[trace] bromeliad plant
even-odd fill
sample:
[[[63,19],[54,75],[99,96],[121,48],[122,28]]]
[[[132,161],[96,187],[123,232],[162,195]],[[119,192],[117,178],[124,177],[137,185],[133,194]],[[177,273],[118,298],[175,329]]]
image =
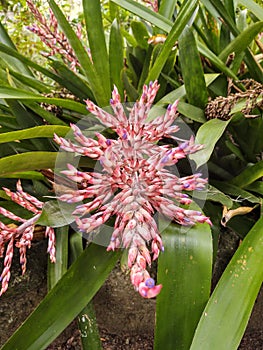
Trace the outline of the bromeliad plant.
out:
[[[47,69],[19,53],[4,28],[0,26],[1,78],[0,98],[1,148],[0,170],[1,184],[1,253],[5,255],[1,294],[7,290],[14,244],[19,248],[23,269],[26,263],[25,250],[30,247],[35,225],[46,226],[51,260],[61,259],[61,264],[49,265],[49,294],[2,349],[44,349],[90,302],[120,257],[121,248],[128,248],[127,263],[131,271],[131,282],[143,297],[156,297],[155,349],[236,349],[242,337],[263,277],[261,266],[263,254],[261,206],[262,194],[262,89],[262,40],[258,34],[262,30],[263,10],[253,1],[227,2],[226,6],[217,1],[183,1],[180,7],[175,0],[152,2],[155,11],[133,0],[113,0],[103,8],[98,0],[82,0],[88,43],[82,41],[79,28],[76,33],[54,0],[49,0],[51,11],[51,23],[28,1],[29,8],[40,22],[29,27],[52,49],[46,55],[51,68]],[[218,236],[225,226],[236,232],[243,241],[229,264],[211,296],[212,256],[212,239],[216,257]],[[74,220],[84,236],[100,228],[99,236],[112,236],[107,249],[92,243],[83,251],[81,234],[74,234],[69,226]],[[176,137],[178,112],[198,139]],[[203,200],[202,190],[193,192],[197,205],[192,202],[192,191],[204,188],[206,182],[201,175],[208,164],[209,181],[203,213],[198,206]],[[89,336],[83,340],[83,346],[100,348],[98,333],[91,328]],[[44,175],[52,175],[54,169],[58,171],[53,187],[57,194],[57,200],[50,200],[50,184]],[[157,286],[146,269],[158,256]],[[67,152],[68,171],[60,165],[66,161],[58,152],[58,145]],[[131,109],[122,107],[121,98],[126,102],[137,101]],[[158,225],[153,216],[157,211],[170,219],[159,218]],[[23,178],[23,190],[19,181],[15,193],[13,187],[17,178]],[[103,19],[110,23],[110,28],[105,35]],[[69,256],[66,248],[69,240],[74,257]],[[80,168],[75,167],[76,155],[81,156]],[[182,177],[174,174],[175,163],[182,173]],[[68,260],[77,259],[67,272]],[[119,6],[134,14],[132,20]],[[123,16],[127,16],[123,27],[119,24]],[[111,113],[102,109],[110,103]],[[54,250],[54,229],[56,236],[56,257]],[[71,132],[74,138],[64,137]],[[195,174],[190,173],[189,163]]]

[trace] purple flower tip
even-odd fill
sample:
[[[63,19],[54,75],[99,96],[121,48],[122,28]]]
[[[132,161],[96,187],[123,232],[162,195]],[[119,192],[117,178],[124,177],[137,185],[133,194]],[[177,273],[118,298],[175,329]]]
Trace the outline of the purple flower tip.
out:
[[[123,133],[122,138],[125,140],[127,140],[127,133],[125,133],[127,132]]]
[[[112,140],[108,139],[107,138],[106,143],[109,147],[111,145],[111,141]]]
[[[109,102],[111,103],[109,104],[113,104],[114,103],[112,97]]]
[[[187,183],[182,186],[185,188],[189,188],[190,186],[191,185]]]
[[[171,111],[172,105],[170,103],[167,108],[168,111]]]
[[[161,162],[162,164],[167,162],[169,159],[169,158],[170,157],[166,156],[162,158]]]
[[[179,147],[180,150],[183,150],[188,146],[188,142],[184,142],[180,144]]]
[[[164,246],[162,246],[161,249],[162,252],[166,251],[165,250]]]
[[[149,278],[145,281],[145,285],[149,288],[153,288],[155,286],[155,282],[153,278]]]

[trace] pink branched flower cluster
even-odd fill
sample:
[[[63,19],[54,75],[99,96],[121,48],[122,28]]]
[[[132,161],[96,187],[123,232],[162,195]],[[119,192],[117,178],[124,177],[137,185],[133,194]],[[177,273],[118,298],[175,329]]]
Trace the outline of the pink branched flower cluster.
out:
[[[49,13],[50,17],[48,20],[42,15],[36,6],[31,0],[27,0],[27,4],[31,12],[34,16],[38,23],[39,24],[33,24],[27,28],[38,36],[44,42],[46,46],[50,48],[50,52],[45,54],[47,57],[56,55],[57,54],[61,55],[64,61],[69,62],[71,70],[76,71],[80,65],[78,60],[67,38],[63,32],[59,28],[57,20],[53,13],[51,9],[49,9]],[[77,30],[76,33],[79,39],[81,39],[82,35],[80,22],[77,26]],[[89,49],[87,51],[90,57],[91,58]]]
[[[13,257],[14,245],[19,248],[20,254],[20,262],[23,274],[25,273],[27,260],[26,255],[26,250],[31,247],[31,243],[33,238],[34,227],[41,214],[44,203],[33,196],[23,191],[20,180],[17,183],[17,191],[13,192],[6,188],[3,188],[12,201],[18,204],[34,214],[34,216],[27,220],[16,215],[4,208],[0,206],[0,214],[8,218],[17,223],[18,224],[12,224],[6,225],[0,221],[0,258],[5,254],[4,263],[4,267],[0,277],[0,281],[2,282],[2,287],[0,291],[0,297],[7,289],[11,274],[10,271]],[[56,261],[55,256],[55,238],[54,229],[50,227],[46,227],[45,235],[49,238],[48,247],[48,251],[50,255],[50,259],[53,263]]]
[[[158,12],[158,0],[143,0],[148,6],[149,4],[149,6],[154,12]]]
[[[87,109],[93,114],[106,126],[114,130],[118,135],[117,139],[106,139],[101,133],[96,133],[96,139],[86,137],[76,125],[71,125],[75,141],[68,140],[55,135],[55,140],[64,150],[86,156],[99,161],[102,171],[83,172],[68,163],[68,170],[62,171],[68,178],[82,185],[81,189],[60,195],[58,198],[69,203],[85,201],[76,207],[74,214],[80,231],[90,233],[115,215],[114,230],[107,250],[113,250],[124,247],[128,249],[128,265],[131,271],[131,281],[135,288],[143,297],[148,298],[156,296],[161,291],[162,285],[156,285],[146,269],[153,260],[157,259],[160,252],[164,250],[161,237],[153,214],[158,212],[182,225],[192,225],[198,222],[211,224],[210,220],[199,211],[181,208],[180,204],[189,205],[193,200],[184,192],[203,189],[207,181],[197,174],[180,178],[170,172],[167,168],[174,165],[181,159],[192,153],[196,152],[203,147],[195,144],[193,138],[187,141],[178,142],[178,146],[159,145],[158,141],[165,137],[176,138],[171,135],[180,129],[173,123],[177,116],[177,101],[168,107],[166,113],[152,121],[148,122],[147,117],[159,87],[157,81],[144,86],[142,96],[134,105],[127,116],[116,87],[114,88],[110,102],[114,114],[108,113],[89,100],[86,101]]]

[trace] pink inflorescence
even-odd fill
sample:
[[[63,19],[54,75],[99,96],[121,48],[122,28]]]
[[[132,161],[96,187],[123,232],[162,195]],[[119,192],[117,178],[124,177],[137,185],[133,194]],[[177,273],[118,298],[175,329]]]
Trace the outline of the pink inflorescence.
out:
[[[154,12],[158,12],[158,0],[143,0]]]
[[[20,217],[14,214],[8,210],[0,206],[0,214],[17,223],[6,225],[0,221],[0,258],[5,254],[4,263],[4,267],[0,279],[2,286],[0,293],[0,297],[7,289],[11,274],[10,271],[13,255],[14,245],[19,248],[20,254],[20,262],[23,274],[25,273],[27,260],[26,255],[26,250],[31,247],[31,242],[33,238],[34,227],[42,212],[43,203],[33,196],[23,191],[20,180],[17,183],[17,191],[13,192],[6,188],[3,188],[12,201],[18,204],[34,214],[33,217],[27,220]],[[48,246],[48,251],[50,255],[50,260],[55,263],[55,236],[53,228],[47,227],[45,232],[49,239]]]
[[[40,12],[35,4],[31,0],[27,0],[27,4],[31,12],[34,16],[38,23],[27,27],[27,29],[39,36],[39,37],[50,50],[51,51],[44,56],[53,56],[57,54],[61,55],[64,61],[69,62],[71,70],[76,71],[80,65],[78,60],[65,34],[59,28],[58,22],[52,10],[49,8],[49,19],[46,19]],[[82,36],[81,27],[82,29],[80,22],[77,27],[76,34],[80,40]],[[89,50],[87,48],[87,52],[91,60],[91,55]]]
[[[146,120],[159,87],[156,81],[144,86],[142,96],[134,105],[127,117],[116,86],[114,88],[110,102],[114,114],[108,113],[89,100],[86,101],[87,109],[93,114],[106,126],[114,130],[118,135],[117,139],[106,139],[102,134],[96,133],[96,139],[86,137],[76,125],[71,125],[74,135],[75,141],[66,140],[55,135],[55,140],[62,149],[98,160],[102,168],[102,172],[81,172],[68,163],[68,170],[62,171],[67,177],[76,182],[82,184],[82,189],[61,195],[58,199],[69,203],[85,201],[78,205],[74,213],[80,231],[89,233],[107,221],[110,217],[115,216],[114,230],[107,250],[113,250],[123,247],[128,249],[128,265],[131,271],[131,282],[143,297],[148,298],[156,296],[161,291],[162,285],[155,285],[146,268],[154,260],[158,258],[159,252],[164,250],[161,237],[155,220],[153,216],[156,211],[162,214],[181,225],[192,225],[198,222],[211,224],[210,220],[199,211],[181,208],[180,204],[187,205],[193,202],[185,192],[202,189],[208,181],[197,174],[180,178],[168,171],[167,167],[174,165],[181,159],[201,149],[201,145],[196,145],[193,138],[187,141],[180,142],[177,147],[166,145],[158,145],[157,142],[164,137],[171,137],[179,128],[172,124],[178,115],[177,110],[177,101],[168,107],[166,113],[150,122]]]

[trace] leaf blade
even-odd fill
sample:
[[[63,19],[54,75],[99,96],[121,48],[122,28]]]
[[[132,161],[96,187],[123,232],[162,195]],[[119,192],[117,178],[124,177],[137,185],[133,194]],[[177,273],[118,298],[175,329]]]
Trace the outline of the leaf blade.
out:
[[[162,283],[163,287],[161,292],[157,298],[156,313],[155,350],[164,349],[168,350],[172,349],[188,350],[191,343],[196,326],[209,297],[211,280],[212,266],[212,239],[210,229],[207,224],[198,224],[190,228],[187,232],[178,225],[174,224],[168,225],[164,221],[160,224],[168,226],[162,232],[162,236],[164,241],[165,251],[159,258],[158,265],[158,283]]]
[[[237,349],[243,335],[257,295],[263,280],[263,271],[261,268],[263,261],[263,216],[258,221],[252,228],[237,251],[223,274],[206,307],[197,328],[190,350],[206,350]],[[224,321],[227,313],[227,322]]]

